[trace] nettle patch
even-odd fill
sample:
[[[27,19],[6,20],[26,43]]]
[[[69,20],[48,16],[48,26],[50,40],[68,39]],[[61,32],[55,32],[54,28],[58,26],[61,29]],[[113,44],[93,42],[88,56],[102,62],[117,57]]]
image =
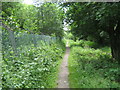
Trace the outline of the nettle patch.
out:
[[[64,45],[56,43],[55,43],[51,45],[48,45],[40,47],[31,47],[28,49],[29,48],[25,46],[20,48],[19,49],[18,55],[16,55],[13,53],[15,52],[10,50],[4,51],[3,50],[4,54],[3,60],[3,65],[2,67],[3,71],[2,80],[3,88],[41,88],[50,87],[54,87],[53,85],[55,82],[55,76],[54,78],[56,71],[56,69],[64,51]],[[52,75],[54,76],[51,76]],[[51,80],[52,79],[54,80]]]

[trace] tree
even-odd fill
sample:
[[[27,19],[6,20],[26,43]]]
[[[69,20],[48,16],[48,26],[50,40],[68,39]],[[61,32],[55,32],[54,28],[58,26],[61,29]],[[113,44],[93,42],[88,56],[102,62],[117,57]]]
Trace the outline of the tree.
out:
[[[13,2],[7,3],[9,2],[3,2],[2,11],[2,16],[4,20],[3,23],[7,24],[9,26],[14,29],[14,31],[18,32],[22,32],[22,31],[24,32],[38,34],[51,35],[49,36],[54,35],[57,37],[63,37],[63,23],[62,25],[63,19],[63,15],[64,15],[62,10],[57,4],[53,3],[44,3],[39,6],[39,7],[32,5],[28,5],[20,3]]]
[[[64,36],[63,35],[63,23],[62,25],[63,20],[62,16],[64,15],[62,10],[61,10],[57,4],[53,3],[46,3],[42,4],[39,8],[38,6],[39,12],[39,18],[40,16],[39,20],[40,22],[39,23],[40,27],[39,27],[42,33],[47,35],[51,35],[55,34],[55,36],[60,37]]]
[[[104,34],[102,33],[107,33],[106,37],[110,36],[109,37],[111,48],[113,58],[119,61],[120,63],[120,39],[119,41],[120,37],[120,3],[102,3],[92,2],[86,3],[82,3],[78,2],[80,3],[64,3],[63,6],[68,7],[69,7],[66,14],[67,16],[67,21],[71,26],[71,32],[76,36],[80,38],[87,38],[88,36],[93,38],[93,41],[96,37],[98,41],[99,39],[101,43],[101,36],[104,36]],[[104,37],[103,42],[104,44],[105,37]]]

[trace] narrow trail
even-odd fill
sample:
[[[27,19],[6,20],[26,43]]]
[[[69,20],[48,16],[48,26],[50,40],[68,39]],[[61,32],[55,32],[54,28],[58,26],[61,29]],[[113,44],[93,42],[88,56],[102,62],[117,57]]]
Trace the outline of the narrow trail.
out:
[[[68,46],[68,41],[66,47],[66,52],[63,59],[62,63],[60,67],[58,81],[58,87],[56,88],[69,88],[68,75],[69,75],[68,68],[68,57],[70,52],[70,48]]]

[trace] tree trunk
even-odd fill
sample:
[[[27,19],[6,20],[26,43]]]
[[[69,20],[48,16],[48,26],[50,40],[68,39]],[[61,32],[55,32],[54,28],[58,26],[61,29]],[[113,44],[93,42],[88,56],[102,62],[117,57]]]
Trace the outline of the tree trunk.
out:
[[[109,34],[111,45],[111,51],[113,59],[117,60],[120,64],[120,34],[115,32],[113,32]]]

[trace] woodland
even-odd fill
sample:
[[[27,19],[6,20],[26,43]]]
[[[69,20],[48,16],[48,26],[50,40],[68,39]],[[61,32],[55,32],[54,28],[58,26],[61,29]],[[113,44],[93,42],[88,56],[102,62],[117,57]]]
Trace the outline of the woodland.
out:
[[[62,62],[62,60],[66,50],[66,43],[70,49],[70,54],[68,60],[68,68],[69,72],[68,79],[69,87],[72,88],[120,88],[120,2],[55,2],[47,2],[31,4],[27,4],[18,2],[2,2],[2,11],[0,19],[2,23],[2,33],[0,32],[2,36],[2,62],[1,60],[2,66],[2,88],[4,89],[15,88],[19,89],[20,88],[57,88],[57,82],[58,78],[59,68]]]

